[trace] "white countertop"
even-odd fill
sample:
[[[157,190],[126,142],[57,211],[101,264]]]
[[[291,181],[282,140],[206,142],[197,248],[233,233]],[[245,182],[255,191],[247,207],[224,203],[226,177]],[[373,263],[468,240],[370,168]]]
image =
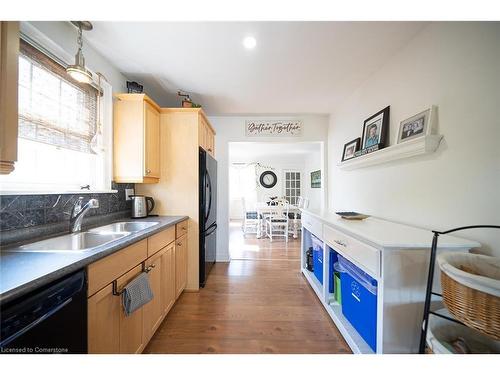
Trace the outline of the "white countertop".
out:
[[[332,227],[363,241],[367,241],[379,248],[410,248],[419,249],[431,247],[433,235],[432,231],[392,222],[374,217],[369,217],[363,220],[347,220],[330,211],[318,211],[306,209],[302,209],[302,211],[320,220],[325,224],[332,226]],[[478,242],[448,235],[439,235],[438,248],[461,249],[465,249],[476,248],[482,246]]]

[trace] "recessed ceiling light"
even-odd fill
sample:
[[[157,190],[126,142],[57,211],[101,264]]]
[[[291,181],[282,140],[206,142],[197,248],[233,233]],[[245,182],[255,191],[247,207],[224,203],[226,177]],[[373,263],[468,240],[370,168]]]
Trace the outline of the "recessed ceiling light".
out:
[[[255,38],[251,36],[248,36],[243,39],[243,44],[246,49],[251,49],[255,48],[255,47],[257,43]]]

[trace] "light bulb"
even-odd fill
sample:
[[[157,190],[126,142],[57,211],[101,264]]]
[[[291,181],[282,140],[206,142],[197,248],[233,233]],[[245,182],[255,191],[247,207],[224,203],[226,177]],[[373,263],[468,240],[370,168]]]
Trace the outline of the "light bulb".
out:
[[[74,79],[79,82],[84,83],[91,83],[92,81],[92,75],[87,71],[78,66],[69,66],[66,70],[69,75]]]
[[[252,36],[248,36],[243,39],[243,44],[246,49],[251,49],[255,48],[255,47],[257,43],[256,39]]]

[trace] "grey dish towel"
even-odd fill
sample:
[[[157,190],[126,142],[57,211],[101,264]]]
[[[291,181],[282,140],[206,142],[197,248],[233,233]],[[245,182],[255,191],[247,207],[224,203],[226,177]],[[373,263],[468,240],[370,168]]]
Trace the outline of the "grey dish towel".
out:
[[[146,272],[142,272],[142,273],[132,280],[124,287],[122,295],[122,303],[124,310],[126,316],[128,316],[149,302],[153,299],[153,294],[149,282],[149,277]]]

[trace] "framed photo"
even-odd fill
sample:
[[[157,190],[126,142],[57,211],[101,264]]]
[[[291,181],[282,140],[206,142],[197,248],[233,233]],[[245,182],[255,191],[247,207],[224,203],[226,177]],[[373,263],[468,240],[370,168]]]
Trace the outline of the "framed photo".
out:
[[[405,120],[400,123],[397,141],[398,144],[417,138],[427,135],[432,134],[434,125],[434,119],[436,111],[436,107],[432,105],[432,107],[413,116]]]
[[[379,149],[385,147],[386,141],[388,139],[390,107],[389,106],[373,115],[364,121],[363,133],[362,142],[362,149],[364,149],[377,145]]]
[[[359,150],[360,144],[361,139],[358,137],[352,141],[345,144],[344,147],[342,161],[345,161],[353,158],[355,153],[355,152]]]
[[[319,170],[311,172],[311,188],[321,188],[321,170]]]

